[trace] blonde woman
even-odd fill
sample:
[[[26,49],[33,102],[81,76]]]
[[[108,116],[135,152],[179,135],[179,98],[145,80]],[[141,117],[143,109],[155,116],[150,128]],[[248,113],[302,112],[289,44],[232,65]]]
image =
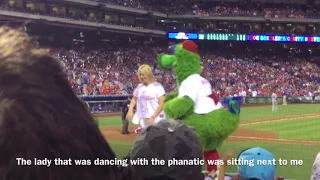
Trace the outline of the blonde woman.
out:
[[[149,65],[144,64],[139,67],[138,71],[138,75],[140,82],[136,88],[133,93],[133,97],[130,104],[126,119],[131,121],[134,119],[136,119],[141,128],[144,128],[155,123],[157,123],[165,118],[163,110],[162,110],[165,99],[165,91],[163,87],[160,83],[156,81],[151,68]],[[136,105],[136,112],[134,115],[133,109]]]

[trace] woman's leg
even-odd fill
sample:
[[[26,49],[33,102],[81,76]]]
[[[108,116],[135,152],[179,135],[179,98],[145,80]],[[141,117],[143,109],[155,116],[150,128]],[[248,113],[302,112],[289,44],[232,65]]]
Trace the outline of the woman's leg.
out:
[[[150,125],[148,123],[148,118],[141,118],[140,121],[140,126],[143,128],[145,128]]]

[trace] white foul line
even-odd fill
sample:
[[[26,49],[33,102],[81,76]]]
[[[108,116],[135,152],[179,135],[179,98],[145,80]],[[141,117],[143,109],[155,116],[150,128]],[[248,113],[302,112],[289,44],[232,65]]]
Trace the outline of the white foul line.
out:
[[[246,121],[243,123],[239,125],[242,126],[256,124],[268,123],[277,122],[292,120],[303,119],[314,117],[320,117],[320,114],[315,115],[315,114],[311,115],[301,116],[294,117],[290,117],[278,119],[276,120],[277,119],[271,120],[265,120],[261,119],[261,121],[255,122],[246,122]]]

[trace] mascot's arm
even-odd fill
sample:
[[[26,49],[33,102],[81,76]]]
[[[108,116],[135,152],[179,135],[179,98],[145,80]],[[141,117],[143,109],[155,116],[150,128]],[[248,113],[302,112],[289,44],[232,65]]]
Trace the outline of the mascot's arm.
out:
[[[226,98],[221,102],[226,108],[221,109],[210,112],[205,115],[207,122],[204,123],[208,129],[204,129],[204,132],[197,132],[203,135],[200,138],[201,143],[202,141],[203,151],[207,151],[221,147],[221,146],[225,139],[227,139],[231,134],[235,132],[239,125],[240,121],[240,111],[241,97],[237,98],[233,97],[234,98]],[[193,114],[193,119],[199,119],[203,118],[202,115]],[[198,121],[196,125],[201,126],[203,121]]]
[[[193,113],[195,105],[192,99],[187,96],[186,96],[179,98],[175,98],[170,100],[164,104],[164,110],[166,117],[173,119],[180,120],[187,116],[188,116]]]
[[[178,92],[170,92],[172,93],[168,93],[165,98],[165,102],[166,102],[177,97],[178,96]]]
[[[224,98],[224,99],[222,103],[224,106],[228,108],[217,112],[222,112],[217,115],[221,117],[219,123],[221,128],[219,132],[219,128],[217,129],[217,133],[224,139],[225,139],[232,133],[237,129],[240,121],[240,106],[242,103],[242,97],[234,97],[230,98]]]
[[[194,112],[195,104],[195,100],[197,96],[199,90],[195,87],[198,87],[196,83],[187,78],[181,84],[179,88],[179,93],[177,98],[172,99],[165,103],[164,107],[164,111],[167,117],[170,118],[175,119],[179,119],[181,120],[190,115]]]
[[[211,128],[211,133],[215,138],[211,141],[216,142],[209,145],[208,149],[212,149],[220,147],[225,139],[227,139],[230,135],[231,134],[235,132],[239,125],[240,121],[240,106],[242,103],[242,98],[240,97],[235,97],[231,98],[225,98],[222,103],[226,108],[220,110],[214,111],[208,115],[217,120],[209,122],[212,123],[210,127],[214,127],[216,128]]]
[[[221,147],[221,146],[225,139],[227,139],[237,128],[239,124],[240,120],[240,119],[239,115],[230,113],[227,108],[223,108],[223,109],[216,110],[209,113],[204,116],[206,116],[205,118],[206,122],[200,121],[194,123],[198,123],[194,126],[198,126],[202,127],[206,126],[208,128],[202,128],[203,132],[199,132],[202,136],[201,135],[200,140],[202,143],[202,147],[204,151],[207,151]],[[199,119],[203,118],[202,115],[195,114],[192,118]]]
[[[164,111],[166,115],[166,117],[173,119],[179,119],[181,120],[190,115],[194,112],[195,104],[195,100],[198,92],[194,83],[193,83],[188,80],[184,80],[179,88],[179,96],[166,102],[164,106]]]

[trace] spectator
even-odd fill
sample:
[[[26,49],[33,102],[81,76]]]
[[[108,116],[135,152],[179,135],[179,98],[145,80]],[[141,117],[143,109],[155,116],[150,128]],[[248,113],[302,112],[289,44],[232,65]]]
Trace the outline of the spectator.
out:
[[[158,124],[150,126],[146,129],[142,130],[136,141],[135,141],[131,152],[130,159],[136,160],[139,158],[147,158],[149,165],[141,166],[128,166],[130,167],[133,179],[152,180],[203,180],[202,169],[202,164],[188,165],[175,165],[168,166],[167,162],[174,159],[177,161],[181,161],[185,160],[189,162],[191,160],[202,160],[202,152],[199,140],[194,130],[186,126],[181,121],[167,120],[158,123]],[[166,164],[158,166],[151,165],[151,159],[165,160]]]
[[[251,164],[247,165],[238,165],[238,173],[242,180],[251,180],[255,178],[255,179],[260,180],[273,180],[276,176],[276,165],[258,165],[258,160],[266,160],[273,161],[275,164],[275,158],[273,154],[268,151],[264,149],[259,147],[255,147],[255,148],[248,149],[240,153],[238,159],[242,160],[246,160],[249,161],[254,160],[254,166],[251,166]]]
[[[312,172],[311,180],[320,180],[320,153],[318,153],[315,160],[313,165]]]
[[[239,162],[237,166],[238,168],[238,175],[237,175],[232,179],[241,180],[272,180],[276,179],[278,180],[282,179],[283,180],[284,179],[280,177],[276,177],[276,163],[274,155],[268,151],[262,148],[258,147],[254,147],[254,148],[247,149],[241,152],[238,157]],[[229,151],[224,158],[224,165],[220,167],[219,178],[218,180],[223,180],[224,176],[224,173],[227,166],[225,162],[231,161],[232,155],[232,151]],[[258,160],[264,160],[273,162],[275,164],[269,165],[271,164],[265,165],[258,165]]]
[[[49,167],[45,166],[35,166],[33,162],[35,158],[43,160],[46,158],[52,161],[56,158],[67,159],[89,159],[93,160],[98,158],[111,160],[117,158],[100,132],[97,125],[85,106],[72,90],[64,72],[58,61],[50,56],[45,50],[39,49],[35,43],[21,30],[14,30],[7,27],[0,27],[0,82],[1,86],[0,101],[0,156],[1,162],[0,167],[1,171],[0,175],[0,179],[17,180],[22,178],[26,180],[44,179],[49,180],[63,180],[67,179],[88,180],[101,180],[108,179],[115,180],[119,178],[119,172],[117,168],[112,166],[107,167],[103,166],[78,166],[72,165],[63,167],[52,164]],[[18,165],[17,158],[22,158],[32,160],[32,165],[28,166]]]
[[[133,97],[130,104],[127,116],[127,120],[131,120],[132,121],[135,117],[142,128],[145,128],[150,125],[157,123],[165,119],[164,113],[162,109],[164,104],[165,98],[165,91],[162,85],[158,82],[156,82],[154,75],[150,66],[145,64],[144,64],[139,67],[138,71],[139,81],[141,82],[136,88],[133,93]],[[136,112],[137,113],[133,114],[133,109],[136,105]]]

